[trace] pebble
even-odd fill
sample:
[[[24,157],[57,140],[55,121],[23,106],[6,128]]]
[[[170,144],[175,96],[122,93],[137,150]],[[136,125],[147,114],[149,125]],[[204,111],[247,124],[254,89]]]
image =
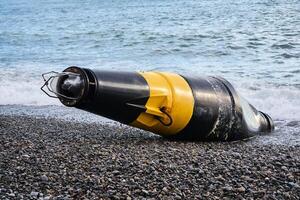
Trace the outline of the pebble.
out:
[[[246,191],[246,189],[242,186],[238,188],[237,187],[237,191],[242,193]]]
[[[46,175],[42,175],[40,179],[41,179],[41,181],[47,182],[49,180],[47,176]]]
[[[167,193],[168,191],[167,187],[163,187],[162,191],[163,191]]]
[[[292,187],[299,188],[300,188],[300,186],[296,183],[292,182],[288,182],[288,185]]]
[[[15,197],[15,194],[13,193],[9,193],[8,196],[11,197]]]
[[[234,189],[232,187],[228,186],[221,188],[225,191],[232,191]]]
[[[149,192],[146,190],[142,190],[142,191],[145,195],[149,195]]]
[[[25,154],[23,154],[22,157],[26,159],[29,159],[31,157],[29,155]]]
[[[216,177],[216,180],[223,181],[221,182],[225,181],[225,180],[222,175],[220,175]]]
[[[35,197],[33,198],[37,198],[39,194],[39,192],[32,191],[30,194],[30,196]]]

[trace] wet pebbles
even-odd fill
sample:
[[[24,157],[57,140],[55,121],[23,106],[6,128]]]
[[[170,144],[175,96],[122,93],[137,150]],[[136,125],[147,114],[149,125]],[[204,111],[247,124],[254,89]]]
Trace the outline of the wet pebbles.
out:
[[[168,141],[152,134],[124,126],[118,125],[106,125],[68,122],[51,119],[37,119],[33,117],[11,117],[1,115],[0,120],[0,199],[95,199],[99,198],[126,199],[144,198],[181,199],[195,198],[202,199],[259,199],[263,198],[272,199],[298,199],[300,195],[300,146],[271,145],[260,145],[250,141],[246,142],[216,143],[188,142]]]

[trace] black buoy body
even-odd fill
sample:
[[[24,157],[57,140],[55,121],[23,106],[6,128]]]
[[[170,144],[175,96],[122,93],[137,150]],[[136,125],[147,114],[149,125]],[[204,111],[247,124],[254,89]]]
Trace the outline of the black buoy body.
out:
[[[210,141],[213,140],[226,141],[243,139],[274,130],[274,125],[270,116],[257,110],[238,94],[231,84],[223,78],[217,77],[194,77],[165,72],[126,72],[94,70],[76,67],[70,67],[65,69],[62,75],[58,75],[55,83],[51,86],[56,95],[64,105],[80,109],[100,115],[119,122],[156,133],[165,137],[177,139]]]

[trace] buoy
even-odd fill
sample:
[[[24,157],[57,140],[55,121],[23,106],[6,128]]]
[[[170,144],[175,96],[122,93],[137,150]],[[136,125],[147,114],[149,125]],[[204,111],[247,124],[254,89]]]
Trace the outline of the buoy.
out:
[[[272,132],[274,129],[274,124],[270,116],[257,110],[242,97],[238,94],[231,84],[226,80],[220,77],[197,77],[181,75],[173,73],[152,71],[144,72],[126,72],[114,71],[94,70],[72,66],[60,73],[54,72],[49,72],[42,75],[45,82],[41,89],[50,97],[58,98],[64,106],[74,107],[132,126],[149,131],[171,139],[211,141],[227,141],[244,139],[258,135],[262,133]]]

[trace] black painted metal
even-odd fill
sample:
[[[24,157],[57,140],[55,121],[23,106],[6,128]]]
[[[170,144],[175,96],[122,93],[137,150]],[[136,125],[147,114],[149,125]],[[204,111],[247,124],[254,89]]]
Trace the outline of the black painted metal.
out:
[[[190,86],[193,92],[195,102],[193,115],[188,125],[180,132],[175,136],[169,137],[176,139],[199,140],[235,140],[242,139],[257,135],[263,132],[270,132],[274,130],[274,125],[272,119],[264,113],[258,111],[251,105],[247,103],[251,109],[247,111],[248,112],[253,112],[248,114],[241,104],[240,97],[230,83],[224,79],[219,77],[211,77],[201,78],[189,77],[183,76]],[[257,124],[257,128],[253,130],[245,119],[246,114],[254,116],[257,121],[253,122]]]
[[[93,70],[78,68],[84,71],[87,76],[87,81],[89,85],[88,91],[86,91],[86,97],[88,96],[88,98],[83,98],[80,102],[73,104],[74,107],[94,113],[120,122],[126,124],[133,122],[140,114],[140,113],[145,111],[144,106],[149,98],[150,92],[148,85],[145,79],[139,74],[135,72],[102,71]],[[65,70],[68,71],[75,71],[71,67]],[[141,105],[139,106],[131,106],[131,104],[136,105]],[[66,103],[63,99],[62,103]]]
[[[186,127],[179,133],[175,136],[181,139],[200,139],[204,140],[207,136],[207,135],[214,127],[219,115],[219,104],[217,95],[214,89],[210,83],[206,79],[197,77],[183,77],[188,83],[192,90],[194,98],[194,108],[192,117],[190,121]]]

